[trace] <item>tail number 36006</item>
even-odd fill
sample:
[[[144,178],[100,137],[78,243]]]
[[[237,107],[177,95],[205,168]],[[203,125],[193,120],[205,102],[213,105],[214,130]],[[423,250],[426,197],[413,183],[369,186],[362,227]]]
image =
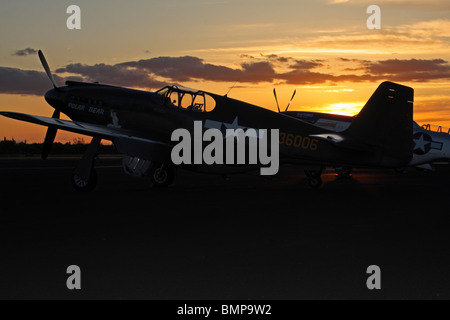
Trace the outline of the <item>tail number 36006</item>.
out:
[[[281,132],[280,133],[280,145],[284,145],[290,147],[301,148],[306,150],[317,151],[318,147],[318,140],[316,139],[312,139],[308,137],[296,136],[293,134],[288,134]]]

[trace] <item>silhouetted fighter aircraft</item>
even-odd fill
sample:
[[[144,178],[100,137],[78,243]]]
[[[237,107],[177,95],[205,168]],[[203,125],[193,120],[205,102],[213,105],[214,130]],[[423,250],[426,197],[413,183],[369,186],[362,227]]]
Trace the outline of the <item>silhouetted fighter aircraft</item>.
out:
[[[346,167],[397,168],[406,166],[411,160],[414,148],[413,135],[413,106],[414,92],[411,88],[389,82],[382,83],[346,131],[338,133],[289,116],[222,96],[202,91],[186,89],[175,86],[168,86],[154,93],[99,84],[68,81],[62,88],[56,85],[44,56],[40,50],[39,57],[54,87],[45,94],[45,99],[55,110],[52,118],[9,112],[0,112],[4,116],[48,127],[42,157],[47,158],[58,129],[94,137],[80,163],[73,173],[73,185],[79,191],[91,191],[97,183],[97,175],[93,167],[97,149],[102,139],[112,141],[119,153],[124,154],[124,168],[126,173],[139,176],[150,176],[155,186],[168,186],[173,182],[175,170],[170,154],[175,145],[172,139],[172,133],[181,127],[194,134],[196,124],[201,123],[204,130],[211,128],[231,129],[248,128],[271,130],[279,130],[279,158],[281,164],[296,164],[304,167],[311,186],[318,187],[322,184],[321,175],[323,167]],[[243,172],[259,168],[263,165],[207,165],[203,163],[184,167],[199,172],[223,174]],[[74,121],[60,120],[61,112]]]

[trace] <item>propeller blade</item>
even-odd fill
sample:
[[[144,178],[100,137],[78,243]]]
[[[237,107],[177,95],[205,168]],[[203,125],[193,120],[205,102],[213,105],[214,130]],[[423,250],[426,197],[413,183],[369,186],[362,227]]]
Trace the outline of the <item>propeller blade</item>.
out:
[[[277,104],[278,111],[280,114],[281,111],[279,105],[277,95],[276,90],[275,88],[273,92],[274,92],[275,99]]]
[[[39,49],[38,55],[40,59],[41,63],[45,70],[47,74],[55,89],[57,89],[57,86],[52,74],[50,68],[42,51],[40,50]]]
[[[291,104],[296,94],[296,90],[295,90],[291,99],[285,111],[286,113],[288,111]]]
[[[56,119],[60,119],[60,112],[59,110],[55,110],[52,116],[52,118]]]
[[[53,127],[49,127],[44,141],[42,155],[42,159],[45,160],[47,159],[53,145],[57,132],[57,128]],[[57,119],[61,118],[60,117],[60,111],[56,110],[55,111],[52,117],[52,118]]]

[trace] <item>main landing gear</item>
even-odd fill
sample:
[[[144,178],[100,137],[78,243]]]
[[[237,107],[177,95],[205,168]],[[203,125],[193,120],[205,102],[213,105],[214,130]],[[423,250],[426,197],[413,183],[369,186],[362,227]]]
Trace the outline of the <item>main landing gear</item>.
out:
[[[125,173],[131,176],[143,179],[148,178],[151,180],[153,186],[157,188],[164,188],[169,186],[174,183],[175,175],[175,170],[172,164],[164,163],[160,163],[131,156],[123,156],[123,168]]]
[[[323,172],[322,170],[305,170],[305,173],[308,179],[308,183],[311,188],[315,188],[315,189],[319,188],[323,185],[323,181],[321,177],[321,176]]]
[[[98,182],[98,177],[97,173],[95,169],[92,169],[91,173],[88,179],[86,180],[83,178],[74,173],[72,175],[72,184],[75,189],[80,192],[90,192],[94,190]]]
[[[72,184],[74,188],[78,191],[83,192],[89,192],[94,190],[98,182],[98,177],[97,173],[94,168],[94,161],[98,148],[100,144],[101,140],[100,138],[93,138],[86,152],[78,166],[74,171],[72,175]]]

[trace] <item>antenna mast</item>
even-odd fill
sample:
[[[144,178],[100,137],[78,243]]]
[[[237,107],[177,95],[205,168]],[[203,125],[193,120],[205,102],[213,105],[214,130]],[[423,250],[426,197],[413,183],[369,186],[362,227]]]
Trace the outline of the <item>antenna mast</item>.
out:
[[[228,91],[225,96],[226,97],[228,97],[228,95],[232,90],[233,89],[234,89],[237,84],[238,82],[239,84],[240,79],[238,79],[234,84]]]

